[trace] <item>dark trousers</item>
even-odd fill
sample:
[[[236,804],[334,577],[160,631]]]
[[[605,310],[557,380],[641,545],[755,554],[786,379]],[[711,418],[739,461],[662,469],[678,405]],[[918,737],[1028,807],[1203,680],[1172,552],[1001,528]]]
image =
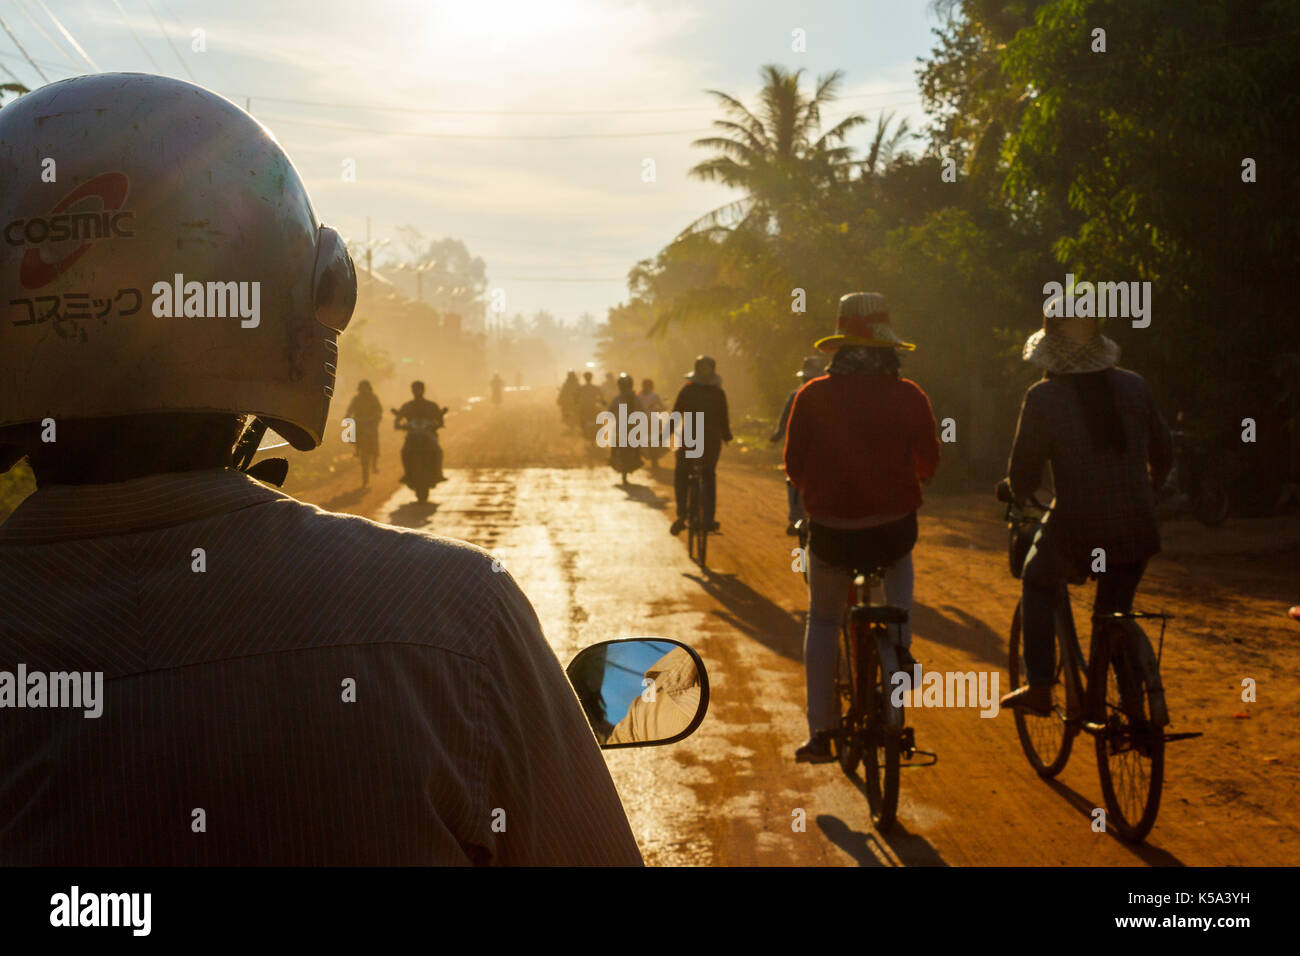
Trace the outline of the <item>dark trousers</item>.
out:
[[[1022,576],[1022,625],[1023,653],[1027,677],[1031,685],[1053,684],[1056,669],[1055,610],[1058,596],[1068,579],[1068,571],[1064,561],[1043,544],[1043,533],[1040,528],[1027,555]],[[1108,564],[1107,571],[1097,574],[1098,584],[1093,607],[1094,613],[1130,612],[1146,565],[1144,560],[1139,562]]]
[[[698,462],[704,469],[702,510],[704,522],[709,525],[714,521],[716,501],[716,468],[721,449],[720,443],[717,447],[705,446],[700,458],[686,458],[685,449],[677,449],[674,476],[674,486],[677,516],[681,518],[687,517],[687,501],[692,469]]]

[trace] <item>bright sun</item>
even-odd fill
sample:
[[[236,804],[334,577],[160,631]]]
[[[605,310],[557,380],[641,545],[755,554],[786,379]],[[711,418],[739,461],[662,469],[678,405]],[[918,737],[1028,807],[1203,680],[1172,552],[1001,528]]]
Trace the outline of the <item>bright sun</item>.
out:
[[[505,52],[526,43],[532,43],[572,32],[583,27],[593,14],[589,0],[439,0],[427,13],[428,28],[440,48],[450,45],[483,49],[487,52]]]

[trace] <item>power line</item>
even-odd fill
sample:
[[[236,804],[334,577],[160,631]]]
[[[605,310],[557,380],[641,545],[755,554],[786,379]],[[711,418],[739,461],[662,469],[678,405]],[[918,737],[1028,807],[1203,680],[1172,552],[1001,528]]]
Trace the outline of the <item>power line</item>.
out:
[[[55,42],[54,40],[31,14],[22,0],[13,0],[23,14],[32,25],[43,37],[51,46],[53,46],[75,69],[76,63],[62,46]]]
[[[35,0],[55,25],[60,32],[76,51],[97,73],[100,69],[77,42],[71,34],[48,8],[43,0]]]
[[[187,64],[180,54],[170,37],[150,0],[145,0],[154,19],[157,24],[160,31],[190,79],[197,83],[197,79],[191,71]]]
[[[123,8],[118,0],[113,0],[114,4],[117,8],[124,24],[128,29],[157,72],[160,76],[164,72],[147,48],[140,37],[131,25]]]
[[[29,63],[45,83],[51,82],[46,75],[32,59],[2,16],[0,16],[0,25]]]
[[[224,88],[230,89],[232,85],[226,73],[212,58],[204,57],[205,65],[219,76]],[[158,0],[170,20],[178,27],[182,34],[186,33],[186,27],[171,9],[164,0]],[[234,93],[230,96],[234,99]],[[195,79],[196,83],[201,82]]]
[[[344,124],[324,123],[287,117],[262,115],[261,119],[269,123],[273,122],[346,132],[358,132],[388,136],[405,136],[431,139],[500,141],[621,139],[685,135],[699,135],[717,132],[712,128],[679,129],[626,133],[558,134],[480,134],[434,133],[415,131],[390,130]],[[881,105],[882,109],[919,104],[921,99]],[[836,123],[846,117],[839,117],[827,122]]]
[[[360,132],[391,136],[409,136],[421,138],[465,140],[570,140],[635,138],[705,133],[712,131],[708,129],[665,130],[634,133],[600,134],[549,134],[533,135],[527,134],[513,135],[491,134],[449,134],[377,129],[373,128],[338,124],[328,124],[283,117],[262,115],[259,119],[268,123],[281,123],[350,132]]]
[[[4,64],[0,63],[0,69],[3,69],[6,74],[16,83],[20,85],[21,87],[26,88],[26,84]]]
[[[296,105],[346,109],[432,115],[544,116],[617,115],[630,115],[699,112],[717,112],[717,106],[644,108],[617,108],[578,110],[497,110],[475,109],[438,109],[383,106],[365,103],[343,103],[335,101],[304,100],[246,93],[240,93],[241,98]],[[916,92],[915,88],[901,88],[870,94],[862,94],[836,98],[836,102],[847,100],[857,100],[901,93]]]

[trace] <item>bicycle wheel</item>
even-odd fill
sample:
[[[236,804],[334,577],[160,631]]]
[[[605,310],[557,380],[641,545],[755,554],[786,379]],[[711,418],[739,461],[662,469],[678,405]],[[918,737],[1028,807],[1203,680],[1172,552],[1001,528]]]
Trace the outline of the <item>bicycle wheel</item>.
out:
[[[859,673],[865,680],[858,685],[862,693],[865,713],[865,726],[862,736],[863,769],[872,821],[878,831],[885,832],[895,823],[899,792],[900,753],[898,732],[889,727],[885,708],[890,707],[888,679],[884,672],[872,635],[868,633],[858,645],[861,661]],[[900,719],[896,725],[901,728],[904,722]]]
[[[1108,815],[1107,822],[1125,841],[1136,842],[1143,840],[1154,825],[1162,792],[1165,744],[1163,730],[1150,724],[1147,683],[1124,639],[1124,630],[1112,627],[1094,637],[1091,664],[1090,692],[1093,697],[1093,719],[1106,727],[1096,738],[1096,752],[1099,776]]]
[[[840,708],[840,736],[836,741],[837,756],[841,767],[846,774],[853,775],[861,762],[862,754],[861,737],[861,713],[859,705],[858,682],[855,678],[857,671],[858,657],[853,649],[856,643],[850,630],[842,628],[838,648],[836,674],[836,693]]]
[[[1077,728],[1065,723],[1066,702],[1063,678],[1065,654],[1058,649],[1055,678],[1052,690],[1052,714],[1044,718],[1016,708],[1013,714],[1022,749],[1031,765],[1039,775],[1048,778],[1056,776],[1068,762]],[[1009,670],[1011,689],[1017,689],[1028,681],[1022,680],[1021,641],[1022,608],[1018,602],[1011,625]]]

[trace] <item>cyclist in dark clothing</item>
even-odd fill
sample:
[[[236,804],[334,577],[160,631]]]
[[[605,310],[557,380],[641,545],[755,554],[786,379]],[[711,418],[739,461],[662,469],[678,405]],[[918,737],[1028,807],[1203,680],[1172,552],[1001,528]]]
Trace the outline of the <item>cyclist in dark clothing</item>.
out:
[[[1168,475],[1172,459],[1170,433],[1143,378],[1118,366],[1119,345],[1101,334],[1095,317],[1060,317],[1049,299],[1042,328],[1025,343],[1023,359],[1045,370],[1044,377],[1025,393],[1006,478],[1015,501],[1022,502],[1037,491],[1049,463],[1054,497],[1051,510],[1043,519],[1024,562],[1021,576],[1024,655],[1028,684],[1002,697],[1001,707],[1020,707],[1042,716],[1051,713],[1056,671],[1054,613],[1061,585],[1097,577],[1094,613],[1129,612],[1148,560],[1161,550],[1155,496]]]
[[[716,374],[716,363],[711,357],[700,355],[695,361],[694,370],[686,375],[687,384],[679,391],[673,409],[673,428],[691,439],[691,448],[685,443],[677,450],[674,477],[677,518],[670,527],[670,534],[679,534],[686,526],[687,499],[691,470],[695,462],[701,461],[704,469],[703,496],[703,520],[710,531],[717,532],[721,527],[715,519],[716,493],[716,468],[723,442],[732,441],[726,396],[721,387],[722,378]],[[697,428],[697,424],[696,412],[702,416],[702,428]],[[685,419],[691,415],[689,425]]]

